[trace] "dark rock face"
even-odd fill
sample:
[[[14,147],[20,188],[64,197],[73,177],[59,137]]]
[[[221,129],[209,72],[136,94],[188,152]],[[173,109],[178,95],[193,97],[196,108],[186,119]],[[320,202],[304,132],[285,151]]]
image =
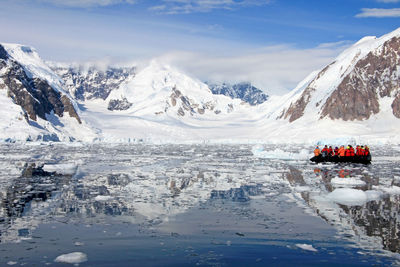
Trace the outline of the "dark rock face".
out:
[[[334,62],[324,68],[313,80],[304,91],[301,96],[295,103],[291,103],[287,111],[284,110],[280,117],[277,119],[279,119],[283,117],[285,119],[289,118],[289,122],[292,122],[298,119],[303,116],[305,108],[309,103],[311,97],[315,89],[313,86],[314,81],[318,80],[322,75],[324,75],[331,65],[335,63],[336,62]]]
[[[177,113],[178,115],[183,117],[186,114],[192,115],[197,114],[203,115],[207,109],[211,111],[214,110],[214,104],[210,102],[204,103],[196,103],[191,99],[187,96],[183,95],[182,92],[175,87],[173,87],[172,92],[170,96],[170,104],[167,100],[167,105],[164,111],[159,113],[161,114],[167,111],[171,106],[174,107],[178,105],[179,107]],[[232,109],[231,112],[233,109],[233,104],[232,107],[231,105]]]
[[[8,58],[8,54],[4,48],[4,47],[0,45],[0,59],[5,60],[9,59]]]
[[[237,98],[242,100],[252,105],[257,105],[263,103],[268,99],[268,95],[267,95],[257,88],[248,83],[242,82],[244,83],[240,83],[231,85],[226,83],[220,84],[208,84],[209,87],[213,94],[219,94],[228,96],[232,98]]]
[[[77,99],[83,101],[93,99],[101,99],[105,100],[109,95],[112,90],[117,89],[127,78],[134,77],[135,71],[135,67],[125,68],[109,67],[105,70],[100,70],[95,67],[91,67],[87,69],[80,67],[65,67],[53,66],[52,70],[62,78],[65,83],[66,89]]]
[[[400,38],[396,37],[384,43],[383,48],[374,53],[370,52],[366,57],[358,62],[352,72],[346,76],[332,95],[327,100],[322,109],[321,118],[328,116],[330,119],[359,120],[367,119],[372,115],[378,113],[380,109],[378,99],[381,97],[393,96],[399,91],[400,85],[399,64],[400,66]],[[398,108],[398,97],[392,105],[394,115],[399,117]]]
[[[60,117],[62,117],[64,112],[69,112],[69,116],[76,118],[79,123],[82,123],[70,99],[52,88],[47,81],[37,78],[30,78],[26,73],[22,66],[17,62],[13,60],[6,55],[7,60],[3,59],[3,56],[0,60],[0,69],[4,72],[0,77],[4,84],[3,89],[8,88],[8,96],[12,98],[15,104],[20,105],[28,115],[30,119],[36,121],[38,116],[39,117],[47,121],[46,114],[53,112]],[[0,45],[0,52],[5,49]]]
[[[397,96],[392,104],[393,114],[400,119],[400,101],[398,96],[400,89],[400,37],[395,37],[385,42],[379,49],[369,53],[363,58],[357,62],[353,69],[343,78],[341,82],[333,92],[327,99],[325,103],[318,103],[315,108],[320,110],[319,114],[321,119],[327,117],[331,119],[354,120],[362,120],[369,119],[371,115],[376,114],[380,111],[379,102],[379,98]],[[315,79],[311,82],[297,101],[291,104],[287,111],[283,112],[280,118],[288,119],[292,122],[302,117],[307,106],[316,88],[313,87],[315,81],[319,79],[326,71],[330,65],[323,69]]]
[[[287,111],[282,114],[281,117],[283,116],[285,120],[286,119],[289,118],[289,122],[292,122],[298,119],[303,116],[304,112],[304,111],[310,100],[312,94],[315,90],[314,88],[308,87],[303,93],[301,97],[295,103],[291,103]]]
[[[400,94],[398,94],[393,102],[391,106],[392,107],[394,116],[395,116],[400,119]]]
[[[126,98],[121,99],[123,100],[116,99],[110,100],[108,105],[107,109],[112,111],[115,110],[125,110],[129,109],[132,105]]]

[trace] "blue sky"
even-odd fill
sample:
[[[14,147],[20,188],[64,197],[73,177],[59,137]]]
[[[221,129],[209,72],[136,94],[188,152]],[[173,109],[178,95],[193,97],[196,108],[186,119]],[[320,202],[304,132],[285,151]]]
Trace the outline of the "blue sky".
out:
[[[230,80],[249,80],[266,90],[278,91],[291,89],[310,72],[326,65],[344,49],[361,38],[368,35],[380,36],[400,27],[400,0],[337,0],[333,1],[313,0],[173,0],[0,0],[1,5],[0,16],[0,42],[22,43],[35,47],[44,59],[58,61],[85,61],[90,60],[129,61],[143,61],[154,58],[173,64],[201,79]]]

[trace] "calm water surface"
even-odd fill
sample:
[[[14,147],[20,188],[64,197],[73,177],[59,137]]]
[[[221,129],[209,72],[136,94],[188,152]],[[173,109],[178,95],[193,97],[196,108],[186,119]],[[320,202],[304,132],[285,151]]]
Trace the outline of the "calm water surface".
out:
[[[278,150],[273,146],[258,146],[259,154],[252,154],[255,148],[250,145],[120,145],[113,146],[17,145],[0,145],[0,266],[15,265],[40,266],[44,265],[61,266],[70,264],[53,261],[60,255],[82,251],[88,259],[79,266],[294,266],[351,266],[398,265],[400,248],[399,237],[400,151],[392,148],[379,151],[370,166],[357,165],[311,164],[298,152],[309,147],[294,147]],[[342,187],[373,193],[374,198],[355,203],[345,203],[332,199],[332,192]],[[44,172],[38,166],[44,165]]]

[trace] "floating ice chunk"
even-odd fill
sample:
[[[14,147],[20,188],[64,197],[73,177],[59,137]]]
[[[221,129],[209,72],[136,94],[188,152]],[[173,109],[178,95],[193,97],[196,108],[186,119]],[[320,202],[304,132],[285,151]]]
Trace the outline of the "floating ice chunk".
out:
[[[304,192],[311,191],[311,188],[308,186],[296,186],[295,189],[296,192]]]
[[[305,244],[296,244],[296,246],[304,250],[315,252],[317,252],[319,251],[312,246],[313,245]]]
[[[54,261],[56,262],[60,262],[73,264],[77,264],[88,261],[87,260],[87,256],[85,253],[79,252],[72,252],[74,253],[64,254],[63,254],[57,257]]]
[[[400,195],[400,187],[396,186],[387,187],[379,186],[375,186],[372,188],[378,189],[388,194],[399,195]]]
[[[264,151],[264,148],[261,146],[255,146],[252,148],[252,152],[255,157],[262,158],[273,159],[294,160],[302,160],[309,159],[310,157],[309,153],[306,149],[302,149],[299,153],[290,152],[288,151],[284,151],[278,148],[274,150],[268,151]]]
[[[335,185],[352,186],[364,186],[366,183],[363,181],[359,179],[353,178],[342,178],[336,177],[331,180],[331,183]]]
[[[349,188],[339,188],[328,194],[327,197],[330,200],[340,204],[351,206],[360,206],[365,204],[366,202],[375,200],[379,200],[382,196],[382,192],[374,190],[371,190],[365,191]]]
[[[51,172],[55,172],[59,174],[66,175],[71,175],[75,174],[77,169],[77,165],[72,163],[66,163],[64,164],[45,164],[43,168],[44,171]]]
[[[113,199],[113,198],[114,197],[110,196],[99,195],[95,197],[94,200],[97,201],[107,201]]]
[[[8,260],[7,265],[16,265],[18,262],[13,261],[9,261]]]

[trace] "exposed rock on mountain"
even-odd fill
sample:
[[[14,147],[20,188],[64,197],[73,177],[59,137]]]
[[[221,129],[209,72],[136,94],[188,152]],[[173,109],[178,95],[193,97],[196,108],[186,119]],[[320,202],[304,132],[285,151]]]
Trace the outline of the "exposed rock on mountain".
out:
[[[82,65],[50,63],[51,69],[64,80],[66,89],[77,99],[83,101],[93,99],[106,99],[112,90],[116,89],[124,82],[135,77],[135,67],[113,67],[109,66],[105,69],[101,69],[95,65],[87,66]]]
[[[31,120],[36,121],[39,116],[42,120],[47,120],[46,115],[53,113],[61,117],[66,112],[80,123],[81,121],[69,97],[68,97],[60,91],[52,87],[47,80],[34,75],[34,73],[30,72],[7,52],[4,46],[0,45],[0,76],[1,84],[0,89],[7,89],[7,95],[12,98],[13,102],[18,105],[21,106]],[[30,48],[21,46],[19,47],[14,47],[14,52],[19,49],[22,53],[34,53]]]
[[[308,84],[300,95],[296,95],[291,101],[290,105],[284,112],[284,118],[292,122],[306,115],[316,114],[315,118],[325,118],[346,120],[364,120],[369,119],[372,115],[380,113],[383,107],[383,101],[390,98],[393,115],[400,119],[399,112],[400,74],[400,29],[393,32],[380,38],[370,37],[364,38],[341,54],[336,60],[325,68]]]
[[[232,98],[237,98],[252,105],[257,105],[263,103],[268,100],[268,96],[263,92],[249,83],[244,82],[242,83],[233,84],[225,83],[219,84],[211,83],[207,83],[209,87],[213,94],[219,94],[231,97]]]
[[[109,103],[107,109],[112,111],[115,110],[125,110],[129,109],[132,105],[126,98],[122,98],[121,100],[117,99],[111,99]]]
[[[122,84],[118,90],[113,90],[107,99],[109,103],[109,109],[115,110],[117,106],[123,106],[123,109],[129,109],[133,112],[138,112],[137,114],[157,115],[168,114],[180,117],[208,114],[230,113],[235,109],[235,105],[240,105],[240,100],[233,100],[227,97],[218,95],[213,95],[206,84],[200,82],[184,74],[169,66],[160,64],[154,61],[149,66],[138,72],[135,78],[126,83]]]

